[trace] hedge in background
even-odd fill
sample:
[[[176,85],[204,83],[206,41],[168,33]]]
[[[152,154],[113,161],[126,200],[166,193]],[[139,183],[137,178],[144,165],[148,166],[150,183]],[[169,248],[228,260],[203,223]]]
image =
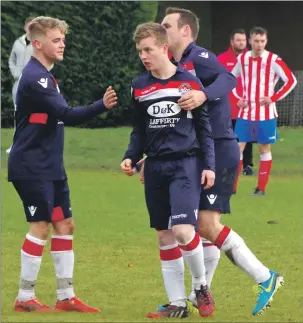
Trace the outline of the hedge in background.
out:
[[[14,40],[23,34],[23,25],[25,18],[31,15],[40,15],[51,16],[66,20],[70,27],[70,33],[66,39],[66,48],[64,61],[56,65],[52,71],[58,81],[61,91],[71,106],[84,105],[99,99],[105,91],[108,85],[112,85],[118,93],[119,99],[119,106],[114,110],[83,124],[87,127],[98,127],[124,125],[130,123],[131,115],[128,105],[130,94],[130,81],[142,68],[132,41],[132,35],[137,24],[143,21],[154,20],[157,13],[157,2],[136,2],[128,1],[114,2],[92,1],[76,2],[15,2],[1,2],[2,52],[1,64],[2,82],[1,86],[2,98],[2,127],[13,126],[13,105],[11,95],[11,90],[13,82],[8,66],[8,60]]]

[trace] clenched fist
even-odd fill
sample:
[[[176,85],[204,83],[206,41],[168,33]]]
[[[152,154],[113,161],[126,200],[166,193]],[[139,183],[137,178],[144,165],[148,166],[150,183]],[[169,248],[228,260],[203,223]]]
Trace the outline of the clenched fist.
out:
[[[132,162],[131,159],[125,159],[120,165],[121,169],[126,175],[130,176],[134,175],[134,171],[132,166]]]

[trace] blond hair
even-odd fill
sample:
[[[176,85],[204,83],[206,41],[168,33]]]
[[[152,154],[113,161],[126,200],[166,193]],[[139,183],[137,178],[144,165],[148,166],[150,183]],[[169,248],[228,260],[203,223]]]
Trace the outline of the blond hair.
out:
[[[191,11],[187,9],[178,8],[174,7],[168,7],[166,10],[166,15],[173,14],[179,14],[178,25],[179,29],[185,25],[189,25],[192,33],[192,37],[195,41],[197,39],[199,32],[199,20],[197,16]]]
[[[135,31],[133,37],[134,42],[137,44],[143,39],[150,37],[152,37],[156,39],[157,46],[158,45],[163,45],[168,43],[168,38],[166,29],[161,25],[162,24],[151,22],[147,22],[149,23],[144,23],[137,26]]]
[[[44,35],[46,34],[47,30],[54,29],[59,29],[65,36],[68,32],[68,28],[69,28],[68,24],[64,21],[56,18],[42,16],[38,16],[31,21],[28,28],[29,28],[29,33],[30,37],[32,40],[39,36]]]

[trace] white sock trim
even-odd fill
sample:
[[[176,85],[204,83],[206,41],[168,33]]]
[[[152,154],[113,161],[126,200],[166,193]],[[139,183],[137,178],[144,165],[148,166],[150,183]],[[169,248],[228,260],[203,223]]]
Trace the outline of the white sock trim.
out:
[[[64,253],[75,252],[72,250],[63,250],[61,251],[50,251],[51,254],[59,254]]]
[[[75,296],[74,290],[72,286],[71,288],[62,289],[58,289],[56,290],[57,294],[57,299],[63,301],[61,300],[70,299]]]
[[[170,302],[170,304],[175,306],[186,307],[186,298],[182,300],[179,300]]]
[[[35,293],[33,288],[33,290],[27,290],[19,289],[19,291],[16,299],[22,302],[28,301],[29,300],[35,297]]]
[[[256,281],[258,284],[266,282],[269,278],[270,280],[271,275],[269,270],[269,268],[267,272],[263,272],[265,273],[261,276],[260,274],[260,278],[259,276],[257,280],[256,278]]]
[[[261,154],[260,157],[260,161],[268,161],[272,160],[272,156],[271,152],[267,152],[269,153]]]
[[[47,240],[42,240],[35,237],[34,237],[28,233],[26,235],[26,239],[36,244],[43,246],[45,246],[47,242]]]
[[[176,243],[172,245],[160,246],[159,247],[160,250],[167,250],[172,249],[178,247],[178,244]]]
[[[29,254],[25,252],[21,249],[21,253],[28,257],[37,258],[42,258],[42,256],[37,256]]]
[[[51,238],[59,239],[68,240],[73,240],[73,235],[52,235]]]

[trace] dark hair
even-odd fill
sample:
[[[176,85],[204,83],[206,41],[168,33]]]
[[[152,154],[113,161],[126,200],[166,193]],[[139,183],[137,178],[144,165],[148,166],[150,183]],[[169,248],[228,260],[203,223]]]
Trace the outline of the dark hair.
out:
[[[29,16],[25,21],[24,25],[25,23],[25,25],[32,21],[35,17],[36,16]]]
[[[180,15],[180,16],[178,20],[178,27],[180,28],[184,26],[185,25],[189,25],[191,30],[193,39],[196,40],[198,36],[199,30],[199,20],[197,16],[191,11],[187,9],[185,9],[174,7],[168,7],[165,14],[167,15],[176,13]]]
[[[267,35],[268,33],[266,29],[262,27],[253,27],[250,31],[250,36],[255,35],[253,34],[257,35],[259,34],[262,35]]]
[[[233,40],[236,33],[237,34],[245,34],[246,36],[246,31],[244,29],[238,28],[240,29],[234,29],[230,34],[230,40]]]

